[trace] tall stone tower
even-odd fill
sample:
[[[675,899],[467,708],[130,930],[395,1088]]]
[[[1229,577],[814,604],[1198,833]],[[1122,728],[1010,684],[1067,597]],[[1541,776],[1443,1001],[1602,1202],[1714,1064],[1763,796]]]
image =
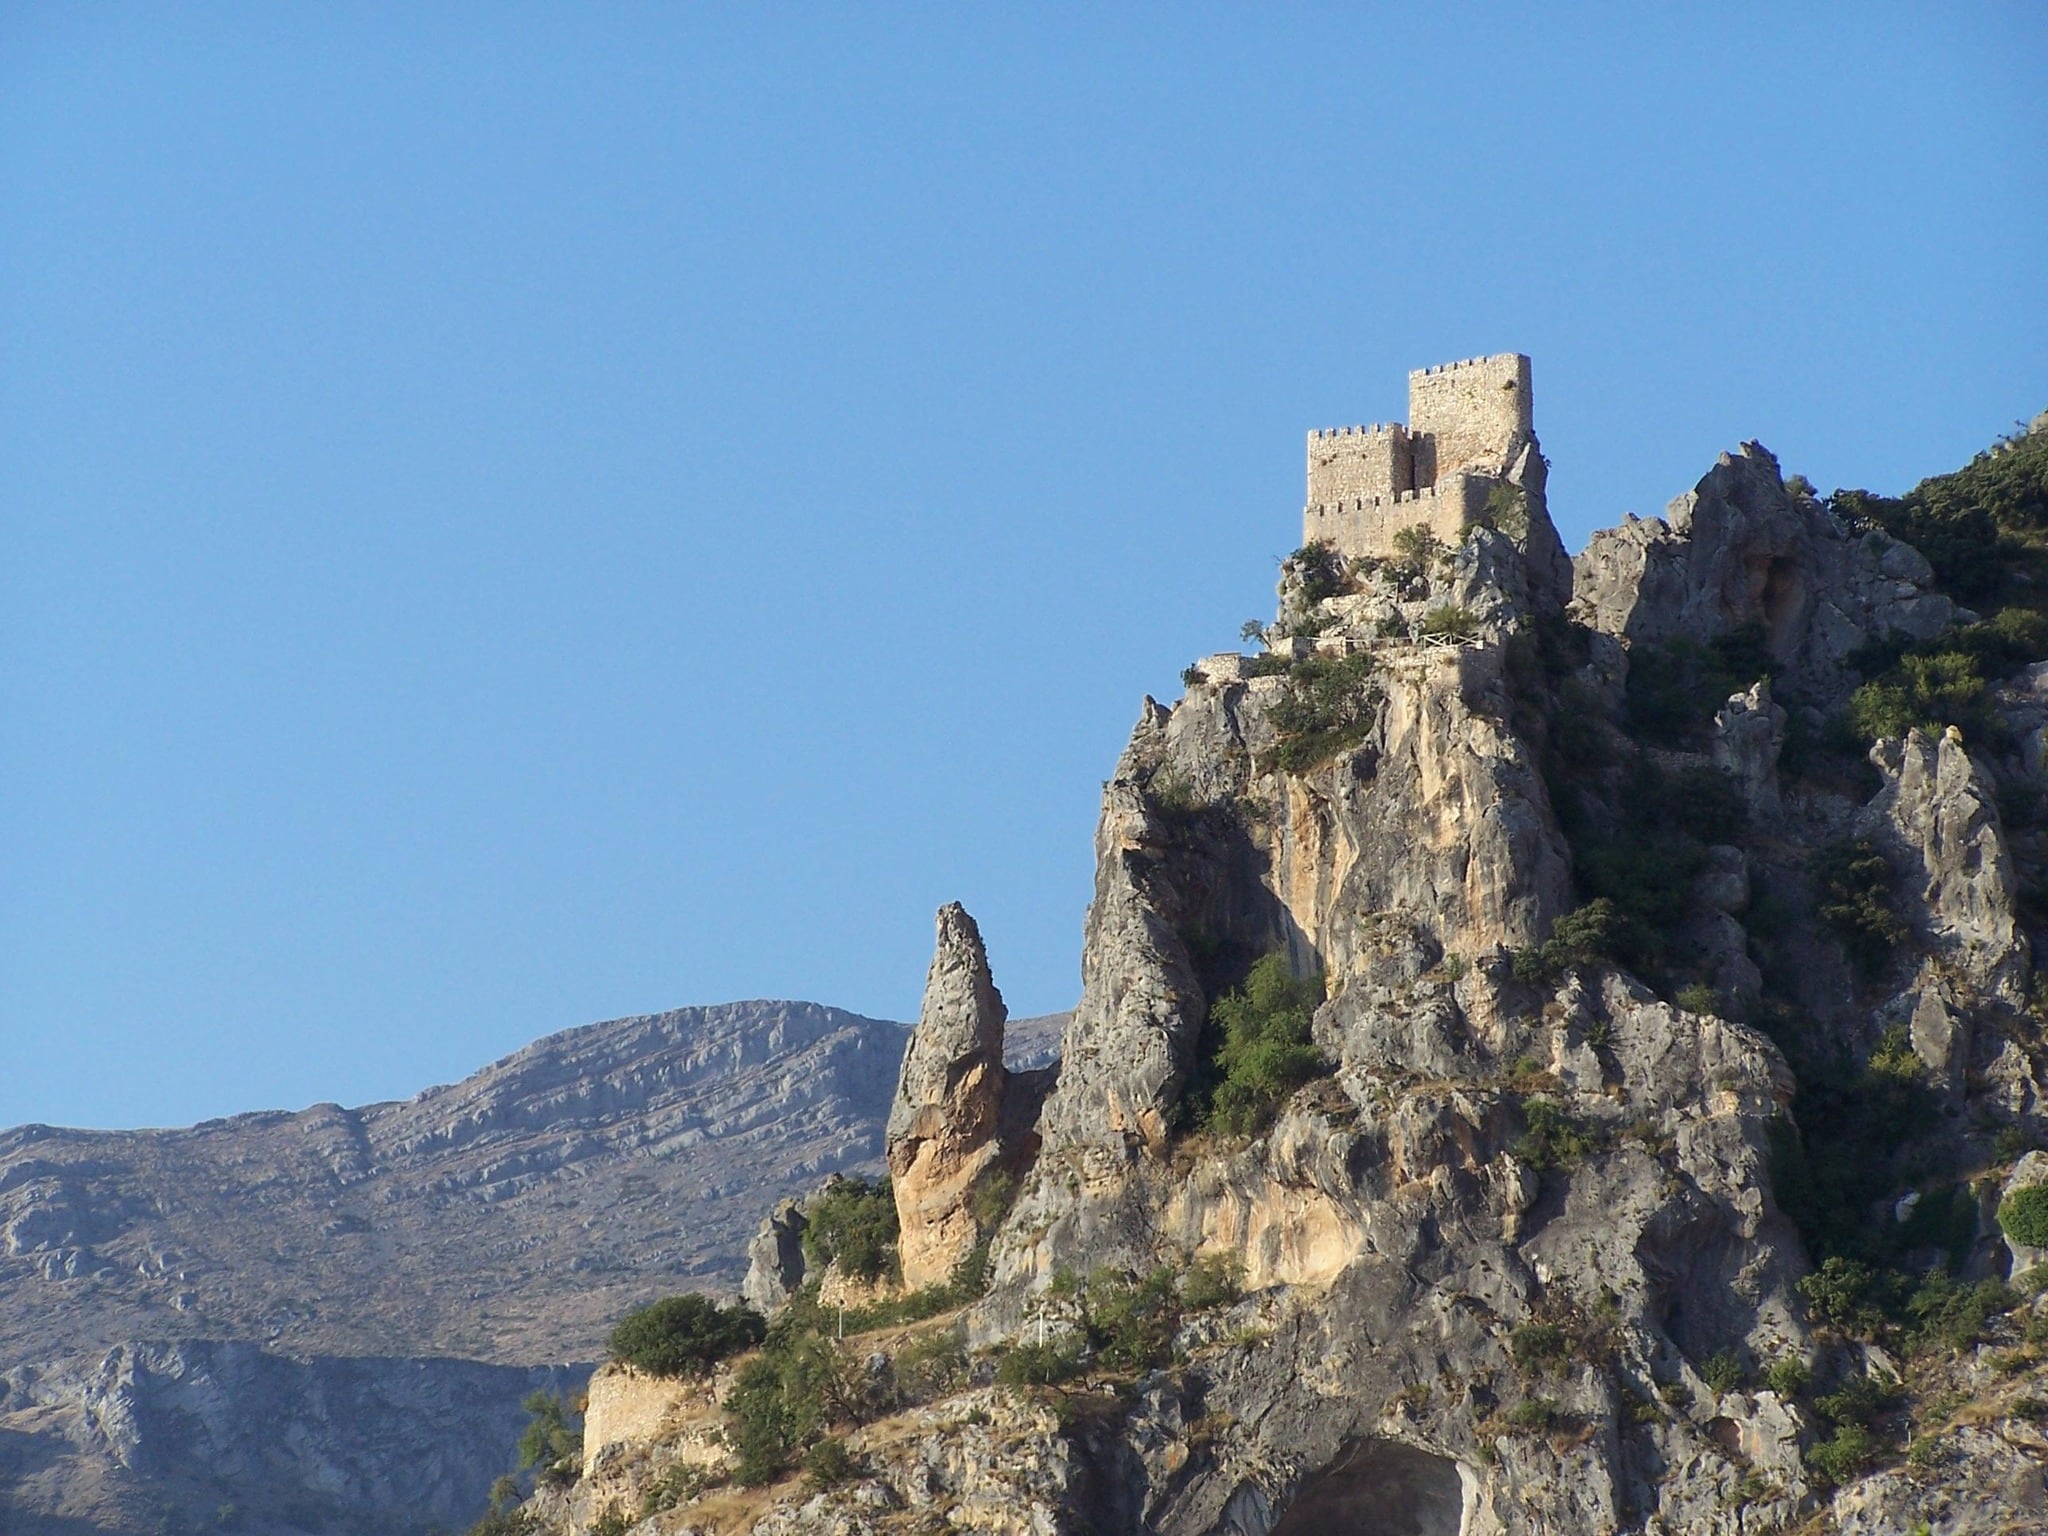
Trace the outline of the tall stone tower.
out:
[[[1308,437],[1308,490],[1303,542],[1325,541],[1347,555],[1384,558],[1392,552],[1392,535],[1400,529],[1421,523],[1443,542],[1456,543],[1523,449],[1534,442],[1531,367],[1529,357],[1512,352],[1413,371],[1409,377],[1409,422],[1315,431]]]

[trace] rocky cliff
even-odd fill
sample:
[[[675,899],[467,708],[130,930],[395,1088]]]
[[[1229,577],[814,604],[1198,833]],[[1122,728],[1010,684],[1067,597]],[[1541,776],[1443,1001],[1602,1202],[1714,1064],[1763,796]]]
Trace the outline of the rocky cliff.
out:
[[[1663,518],[1604,532],[1564,570],[1533,437],[1455,548],[1417,529],[1383,558],[1345,559],[1312,544],[1286,562],[1268,653],[1197,661],[1175,705],[1149,700],[1104,792],[1079,1002],[978,1296],[931,1288],[930,1306],[829,1321],[799,1285],[760,1359],[712,1386],[742,1461],[681,1476],[659,1432],[611,1449],[580,1486],[527,1512],[540,1528],[854,1533],[949,1530],[1450,1536],[1583,1532],[2008,1531],[2044,1528],[2048,1315],[2008,1231],[2043,1144],[2044,997],[2030,963],[2043,886],[2048,433],[2036,433],[1905,499],[1815,495],[1755,444],[1723,457]],[[1001,1011],[964,914],[943,915],[933,985],[892,1116],[892,1163],[906,1176],[938,1145],[963,1170],[989,1145]],[[903,1236],[945,1227],[963,1181],[949,1175],[896,1191]]]

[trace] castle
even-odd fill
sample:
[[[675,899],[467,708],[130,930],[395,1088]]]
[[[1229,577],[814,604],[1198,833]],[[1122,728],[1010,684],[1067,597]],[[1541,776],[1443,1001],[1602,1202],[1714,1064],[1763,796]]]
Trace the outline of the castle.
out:
[[[1303,543],[1324,542],[1346,555],[1384,558],[1393,553],[1393,534],[1420,523],[1444,543],[1458,543],[1525,446],[1533,443],[1531,365],[1528,356],[1510,353],[1439,365],[1409,374],[1409,422],[1313,431],[1307,441],[1307,491]]]

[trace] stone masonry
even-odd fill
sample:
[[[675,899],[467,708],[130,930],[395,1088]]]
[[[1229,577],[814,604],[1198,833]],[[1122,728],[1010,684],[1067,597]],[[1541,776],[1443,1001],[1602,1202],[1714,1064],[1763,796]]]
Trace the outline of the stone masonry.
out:
[[[1530,358],[1512,352],[1414,371],[1409,375],[1409,422],[1313,431],[1307,441],[1308,494],[1304,517],[1304,542],[1327,542],[1345,555],[1383,558],[1393,553],[1392,537],[1400,529],[1422,523],[1441,541],[1455,544],[1483,510],[1488,496],[1522,447],[1534,439]]]

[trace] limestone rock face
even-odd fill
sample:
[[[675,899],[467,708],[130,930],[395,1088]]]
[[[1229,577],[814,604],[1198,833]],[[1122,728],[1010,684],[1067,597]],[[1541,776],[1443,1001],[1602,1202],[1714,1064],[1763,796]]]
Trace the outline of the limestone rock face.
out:
[[[1671,503],[1663,519],[1635,519],[1596,534],[1576,561],[1572,610],[1592,628],[1643,643],[1685,638],[1700,643],[1753,626],[1800,683],[1838,682],[1848,655],[1866,641],[1897,633],[1916,639],[1932,638],[1955,620],[1957,609],[1932,588],[1932,572],[1920,553],[1877,530],[1858,533],[1813,501],[1788,494],[1775,457],[1751,442],[1721,460],[1691,491]]]
[[[1826,1484],[1806,1457],[1833,1430],[1818,1405],[1892,1366],[1884,1350],[1809,1326],[1800,1284],[1813,1260],[1773,1194],[1804,1144],[1825,1155],[1831,1099],[1877,1076],[1908,1080],[1916,1125],[1887,1144],[1869,1220],[1905,1222],[1896,1182],[1962,1229],[1990,1190],[1923,1171],[2003,1168],[2039,1130],[2047,1069],[2018,893],[2047,863],[2048,668],[2003,686],[1984,743],[1916,736],[1880,748],[1875,792],[1860,763],[1782,758],[1790,722],[1825,718],[1859,681],[1847,657],[1875,635],[1930,636],[1957,615],[1916,552],[1791,492],[1754,444],[1724,459],[1662,520],[1598,536],[1566,587],[1532,439],[1458,546],[1399,525],[1347,563],[1310,549],[1286,563],[1270,653],[1197,662],[1177,704],[1147,700],[1103,794],[1077,1004],[1050,1095],[1027,1118],[1018,1074],[991,1087],[1002,1031],[977,934],[947,917],[889,1133],[905,1237],[954,1232],[977,1167],[1018,1170],[1022,1187],[992,1236],[990,1289],[948,1328],[1047,1372],[1085,1358],[1056,1423],[967,1365],[956,1390],[850,1432],[860,1469],[846,1485],[777,1496],[753,1528],[796,1536],[876,1534],[937,1519],[1017,1536],[1314,1536],[1333,1529],[1435,1536],[1553,1536],[1592,1531],[1754,1536],[1826,1517],[1844,1531],[2034,1529],[2044,1503],[2035,1364],[2006,1348],[2033,1324],[2011,1318],[1991,1345],[1912,1365],[1911,1463]],[[1632,717],[1626,676],[1636,648],[1756,627],[1774,673],[1668,731]],[[1316,1003],[1309,1017],[1235,1004],[1229,1050],[1218,1052],[1215,1004],[1276,955]],[[1879,845],[1896,887],[1850,903],[1814,877],[1818,854],[1859,838]],[[2008,1268],[1980,1222],[1949,1237],[1971,1279]],[[1248,1019],[1298,1072],[1237,1053]],[[1268,1095],[1263,1118],[1216,1115],[1224,1091]],[[1170,1338],[1134,1339],[1148,1304],[1165,1307]],[[1553,930],[1597,893],[1616,907]]]
[[[1000,1130],[1007,1075],[1002,1061],[1006,1009],[992,979],[981,937],[973,919],[956,903],[939,909],[936,946],[918,1023],[911,1035],[887,1124],[886,1151],[899,1218],[899,1252],[905,1285],[912,1290],[946,1280],[982,1236],[970,1204],[976,1186],[1001,1160]]]
[[[1787,713],[1772,700],[1770,680],[1761,678],[1744,693],[1733,695],[1717,714],[1713,753],[1715,764],[1735,781],[1750,816],[1762,824],[1775,820],[1781,811],[1778,762],[1787,734]]]
[[[1936,742],[1915,729],[1902,741],[1880,743],[1871,756],[1888,782],[1864,813],[1863,820],[1888,845],[1901,874],[1921,942],[1980,990],[2017,992],[2027,964],[2026,943],[2015,927],[2016,880],[2002,831],[1993,788],[1975,764],[1953,726]]]
[[[741,1287],[742,1298],[765,1313],[783,1306],[804,1282],[807,1264],[801,1241],[807,1224],[800,1199],[790,1198],[778,1203],[747,1247],[748,1269]]]

